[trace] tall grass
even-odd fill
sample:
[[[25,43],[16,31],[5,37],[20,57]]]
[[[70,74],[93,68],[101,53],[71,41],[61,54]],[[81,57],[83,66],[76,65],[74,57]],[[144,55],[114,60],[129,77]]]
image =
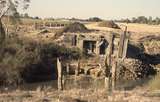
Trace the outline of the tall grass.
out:
[[[160,73],[159,73],[150,81],[149,81],[148,85],[149,89],[154,90],[160,90]]]

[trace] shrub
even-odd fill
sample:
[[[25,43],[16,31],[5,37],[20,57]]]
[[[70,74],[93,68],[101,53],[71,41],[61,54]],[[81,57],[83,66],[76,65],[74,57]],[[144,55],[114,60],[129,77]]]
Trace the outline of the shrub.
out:
[[[81,54],[79,49],[72,49],[57,45],[53,43],[44,43],[46,44],[39,43],[32,41],[27,40],[29,39],[22,39],[12,38],[6,41],[6,46],[4,46],[2,54],[2,59],[0,62],[0,71],[1,69],[0,76],[0,82],[4,84],[11,85],[15,84],[16,85],[29,80],[31,80],[27,78],[33,78],[30,76],[37,75],[45,75],[49,74],[49,75],[53,72],[48,72],[53,70],[50,69],[54,69],[56,63],[55,62],[57,57],[59,57],[63,56],[63,60],[70,58],[71,59],[77,59],[81,57]],[[32,81],[34,82],[34,78]]]

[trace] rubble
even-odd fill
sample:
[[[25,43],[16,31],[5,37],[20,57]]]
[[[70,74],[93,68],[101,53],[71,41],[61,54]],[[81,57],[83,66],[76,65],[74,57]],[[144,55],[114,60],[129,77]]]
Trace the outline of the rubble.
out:
[[[63,32],[67,33],[65,32],[74,32],[72,33],[78,32],[82,32],[84,33],[87,32],[91,31],[87,29],[83,24],[76,22],[74,23],[73,23],[65,27],[63,31]]]
[[[100,25],[98,26],[103,27],[107,27],[116,29],[120,29],[120,27],[113,21],[104,21],[98,24]]]
[[[150,77],[148,76],[154,75],[156,74],[156,70],[150,65],[143,62],[137,59],[125,59],[124,63],[120,64],[118,68],[119,68],[117,75],[118,75],[117,78],[120,78],[126,80],[135,80]]]
[[[83,33],[87,33],[91,31],[85,27],[86,26],[80,23],[76,22],[74,23],[72,23],[62,29],[58,30],[56,33],[56,35],[57,37],[63,35],[63,33],[69,33],[67,32],[72,33],[81,33],[79,32]]]
[[[147,41],[143,43],[145,48],[145,52],[148,54],[153,55],[160,54],[160,40],[158,41],[155,40],[151,41]]]

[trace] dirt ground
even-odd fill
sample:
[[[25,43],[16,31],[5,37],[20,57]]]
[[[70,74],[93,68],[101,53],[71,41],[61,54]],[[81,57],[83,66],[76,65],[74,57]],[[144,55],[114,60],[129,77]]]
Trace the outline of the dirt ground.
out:
[[[145,89],[145,90],[142,91],[142,88],[138,88],[131,91],[114,91],[113,93],[107,94],[105,90],[100,90],[86,89],[88,90],[80,89],[74,89],[66,90],[59,92],[56,90],[51,88],[47,88],[43,90],[40,89],[42,88],[38,88],[34,91],[26,91],[18,90],[11,92],[5,92],[0,94],[0,102],[159,102],[160,98],[160,91],[154,91],[150,92],[150,91]]]

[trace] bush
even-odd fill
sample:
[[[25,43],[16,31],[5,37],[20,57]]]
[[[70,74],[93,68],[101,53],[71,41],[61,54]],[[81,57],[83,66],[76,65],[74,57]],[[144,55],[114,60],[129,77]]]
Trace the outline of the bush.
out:
[[[52,72],[49,72],[51,68],[55,73],[55,66],[56,58],[59,57],[63,56],[63,60],[65,60],[69,58],[72,59],[77,59],[81,57],[81,54],[79,49],[73,49],[67,48],[63,46],[59,46],[53,43],[49,43],[43,44],[32,41],[31,41],[24,39],[22,40],[13,38],[6,41],[6,45],[3,49],[2,56],[1,55],[2,58],[0,62],[0,71],[1,69],[0,76],[0,82],[4,84],[11,85],[16,84],[14,85],[20,84],[25,81],[31,80],[27,78],[32,78],[34,78],[30,76],[43,75],[51,75]],[[36,81],[33,79],[32,82]]]
[[[90,18],[86,21],[95,22],[99,22],[104,21],[100,18],[96,17],[91,17],[93,18]]]

